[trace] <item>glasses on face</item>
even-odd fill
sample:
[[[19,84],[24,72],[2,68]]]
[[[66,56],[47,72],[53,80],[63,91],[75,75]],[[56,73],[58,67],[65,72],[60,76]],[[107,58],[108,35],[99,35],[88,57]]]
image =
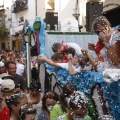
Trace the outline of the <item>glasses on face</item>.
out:
[[[105,31],[103,30],[108,30],[108,27],[106,27],[101,30],[97,30],[94,32],[98,35],[100,34],[98,33]]]

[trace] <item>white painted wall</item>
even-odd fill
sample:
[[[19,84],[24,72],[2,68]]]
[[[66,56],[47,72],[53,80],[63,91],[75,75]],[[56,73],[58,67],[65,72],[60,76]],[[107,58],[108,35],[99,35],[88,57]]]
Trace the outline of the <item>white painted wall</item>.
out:
[[[12,13],[12,25],[14,26],[19,25],[19,23],[20,17],[24,17],[24,20],[27,19],[31,25],[32,24],[33,24],[34,21],[36,17],[35,13],[36,15],[35,8],[35,0],[28,0],[28,9],[21,11],[17,13]]]
[[[52,8],[48,3],[49,0],[37,0],[37,16],[41,17],[43,19],[47,16],[45,16],[47,9],[51,10],[50,9],[52,10]],[[56,0],[58,1],[60,0]],[[41,1],[42,1],[42,2],[41,3]]]
[[[10,8],[12,3],[12,0],[0,0],[0,5],[1,5],[5,4],[4,5],[5,10],[7,6],[8,7]]]
[[[79,24],[83,26],[84,27],[80,30],[83,32],[87,31],[86,30],[85,26],[86,24],[86,2],[88,1],[84,0],[79,0],[79,7],[80,11]]]
[[[75,6],[76,4],[76,0],[55,0],[55,12],[58,12],[58,21],[60,21],[66,18],[75,18],[73,15]],[[79,19],[79,25],[83,25],[83,27],[82,32],[86,30],[84,26],[85,26],[86,22],[86,0],[78,0],[79,2],[79,10],[80,14]]]
[[[73,18],[75,17],[71,14],[73,14],[73,10],[75,6],[76,2],[76,0],[55,0],[55,12],[58,12],[58,17],[59,15],[58,20],[59,21],[60,21],[66,18]]]
[[[42,0],[42,3],[41,0],[37,0],[37,16],[41,17],[43,20],[45,17],[46,8],[45,5],[45,0]]]

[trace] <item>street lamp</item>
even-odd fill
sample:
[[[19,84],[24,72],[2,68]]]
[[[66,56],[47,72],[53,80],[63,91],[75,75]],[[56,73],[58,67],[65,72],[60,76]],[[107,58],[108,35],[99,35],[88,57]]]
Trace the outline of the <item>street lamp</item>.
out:
[[[78,19],[80,15],[79,10],[78,0],[76,0],[76,4],[73,15],[75,17],[79,24],[79,19]]]
[[[73,15],[76,19],[78,21],[79,31],[80,32],[82,31],[80,30],[84,27],[81,25],[79,25],[79,18],[80,14],[79,9],[79,5],[78,0],[76,0],[76,3]]]

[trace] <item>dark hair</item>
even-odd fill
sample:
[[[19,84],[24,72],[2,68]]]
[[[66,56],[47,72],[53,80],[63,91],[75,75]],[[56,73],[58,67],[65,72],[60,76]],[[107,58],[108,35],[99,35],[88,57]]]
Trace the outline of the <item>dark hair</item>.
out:
[[[29,87],[30,90],[34,89],[38,89],[36,90],[41,91],[41,85],[39,81],[37,80],[32,80],[30,84],[30,89]]]
[[[67,100],[66,102],[64,94],[60,94],[59,99],[59,103],[61,107],[62,111],[66,113],[67,112],[66,107],[67,109]]]
[[[75,93],[73,92],[77,90],[75,85],[71,83],[67,83],[63,86],[62,90],[63,92],[64,93],[60,94],[60,105],[62,109],[63,112],[68,112],[66,111],[67,105],[67,103],[65,99],[67,97],[73,93]]]
[[[22,99],[27,98],[25,94],[23,93],[17,93],[19,94],[14,94],[10,96],[12,97],[6,97],[6,99],[5,100],[7,105],[10,110],[10,113],[12,109],[12,105],[13,105],[17,106],[20,102]]]
[[[19,116],[19,120],[24,120],[25,119],[25,115],[28,114],[36,114],[36,109],[32,107],[27,107],[29,108],[26,108],[22,111],[20,112]]]
[[[9,100],[10,105],[14,105],[16,106],[20,103],[21,97],[22,96],[16,95],[13,94],[9,99],[5,98],[7,99],[5,100]],[[12,106],[10,106],[10,107],[11,107]]]
[[[42,110],[47,110],[46,104],[45,106],[46,100],[47,98],[52,99],[54,99],[56,102],[59,101],[59,97],[57,93],[52,91],[49,91],[51,92],[47,92],[46,95],[45,93],[42,99]]]
[[[6,63],[6,68],[9,68],[10,63],[11,64],[15,64],[15,65],[17,64],[13,61],[10,61]]]
[[[64,58],[62,53],[54,53],[51,57],[51,59],[55,61],[61,60],[65,59]]]
[[[62,89],[63,93],[64,96],[67,97],[73,93],[73,92],[77,90],[76,86],[72,83],[66,83],[63,87]]]
[[[72,54],[73,58],[75,54],[75,50],[73,48],[69,47],[63,52],[66,54]]]
[[[89,62],[89,58],[87,56],[83,55],[79,55],[78,60],[79,58],[79,64],[83,69],[85,65]]]
[[[59,50],[61,46],[61,43],[54,43],[52,46],[53,53],[54,52],[58,52],[58,48]]]

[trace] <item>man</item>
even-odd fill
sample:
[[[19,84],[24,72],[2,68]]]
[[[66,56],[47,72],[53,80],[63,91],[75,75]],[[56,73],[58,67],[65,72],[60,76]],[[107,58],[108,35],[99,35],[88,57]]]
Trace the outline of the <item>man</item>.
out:
[[[3,80],[1,84],[2,97],[4,98],[9,97],[13,94],[14,94],[15,90],[15,85],[14,81],[10,79],[5,79],[7,80]]]
[[[1,60],[0,62],[0,74],[5,73],[6,73],[5,65]]]
[[[15,85],[13,80],[9,79],[5,79],[7,80],[2,80],[1,87],[2,95],[0,97],[0,120],[10,120],[10,111],[6,103],[5,99],[8,98],[13,94],[14,94],[15,89]]]
[[[14,82],[15,84],[15,88],[20,88],[22,91],[27,93],[26,85],[23,79],[23,77],[17,74],[16,73],[16,63],[12,61],[11,61],[7,63],[6,67],[8,72],[11,76],[11,78]]]

